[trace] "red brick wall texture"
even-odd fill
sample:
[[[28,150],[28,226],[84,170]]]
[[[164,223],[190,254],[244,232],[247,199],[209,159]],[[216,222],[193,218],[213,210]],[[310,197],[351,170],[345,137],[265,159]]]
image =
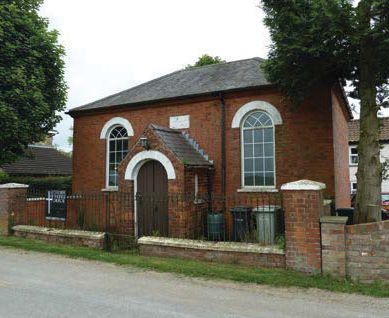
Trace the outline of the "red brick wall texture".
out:
[[[353,280],[368,283],[376,281],[385,282],[389,282],[389,221],[383,221],[374,223],[360,224],[347,226],[344,224],[322,224],[323,252],[323,272],[342,278],[348,277]]]
[[[271,268],[285,268],[285,255],[281,254],[273,254],[269,253],[265,254],[245,252],[237,252],[214,250],[192,249],[171,247],[167,246],[147,245],[140,244],[140,253],[143,255],[165,257],[178,257],[188,259],[208,261],[224,263],[247,265],[247,266]]]
[[[349,192],[348,168],[345,156],[347,149],[347,139],[346,128],[347,114],[340,110],[341,101],[337,95],[332,97],[331,90],[322,88],[315,93],[298,108],[294,108],[287,104],[281,94],[276,89],[259,89],[225,94],[226,116],[226,193],[234,196],[241,185],[241,167],[240,132],[238,128],[231,128],[232,119],[239,108],[248,102],[258,100],[268,102],[279,110],[284,124],[275,126],[276,186],[278,188],[285,183],[302,179],[309,179],[327,184],[326,197],[337,197],[338,205],[346,206],[347,202],[345,193]],[[124,117],[132,124],[135,135],[129,138],[130,149],[149,123],[169,127],[169,116],[190,115],[190,128],[186,130],[215,163],[215,170],[212,182],[214,192],[221,193],[221,145],[220,102],[218,98],[209,96],[178,101],[152,104],[141,107],[125,106],[107,111],[93,112],[75,116],[74,125],[73,190],[77,192],[99,191],[105,187],[106,140],[100,139],[100,132],[106,122],[114,117]]]

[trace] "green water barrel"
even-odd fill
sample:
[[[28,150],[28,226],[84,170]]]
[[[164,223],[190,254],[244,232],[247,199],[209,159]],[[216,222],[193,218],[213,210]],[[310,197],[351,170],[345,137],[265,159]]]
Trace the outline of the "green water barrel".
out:
[[[222,213],[208,213],[207,218],[207,236],[208,240],[217,241],[223,240],[224,238],[224,214]]]

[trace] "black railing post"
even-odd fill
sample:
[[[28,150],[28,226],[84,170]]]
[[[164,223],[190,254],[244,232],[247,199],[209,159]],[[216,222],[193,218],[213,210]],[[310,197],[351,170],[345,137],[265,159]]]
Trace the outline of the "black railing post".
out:
[[[110,232],[109,234],[110,228],[110,199],[109,192],[105,192],[105,201],[106,211],[105,238],[105,250],[107,251],[111,251],[111,247]]]

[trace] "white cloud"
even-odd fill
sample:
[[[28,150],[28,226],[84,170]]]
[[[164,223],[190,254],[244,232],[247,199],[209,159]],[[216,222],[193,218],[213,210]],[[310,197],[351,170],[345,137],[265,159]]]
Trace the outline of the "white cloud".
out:
[[[69,89],[67,109],[73,108],[184,67],[187,63],[192,63],[202,54],[218,55],[229,61],[257,56],[266,57],[270,42],[268,33],[262,22],[263,14],[258,7],[259,0],[167,0],[163,1],[153,0],[70,0],[64,1],[46,0],[41,9],[41,14],[49,19],[51,28],[57,29],[60,33],[60,43],[66,48],[66,79]],[[71,133],[72,118],[64,114],[64,118],[57,128],[59,133],[55,138],[55,143],[64,149],[69,149],[67,138]]]

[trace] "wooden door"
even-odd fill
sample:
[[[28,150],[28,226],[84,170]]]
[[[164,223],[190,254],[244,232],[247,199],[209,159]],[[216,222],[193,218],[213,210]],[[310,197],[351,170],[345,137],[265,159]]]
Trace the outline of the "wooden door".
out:
[[[164,167],[157,161],[148,161],[140,169],[137,179],[137,205],[138,227],[138,237],[154,235],[167,237],[168,233],[168,183],[167,174]]]

